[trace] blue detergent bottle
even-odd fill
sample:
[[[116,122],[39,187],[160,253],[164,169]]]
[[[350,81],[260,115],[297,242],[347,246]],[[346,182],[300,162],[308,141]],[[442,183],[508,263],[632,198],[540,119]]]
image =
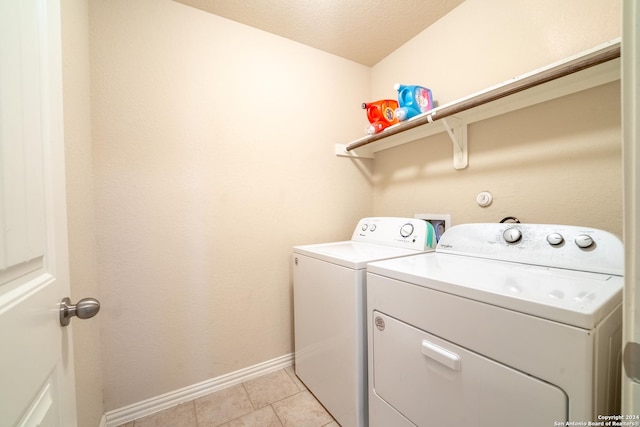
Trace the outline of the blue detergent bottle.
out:
[[[408,86],[397,83],[394,86],[394,90],[398,91],[398,99],[399,107],[394,113],[399,121],[405,121],[417,115],[433,109],[433,103],[431,90],[425,87],[413,85]]]

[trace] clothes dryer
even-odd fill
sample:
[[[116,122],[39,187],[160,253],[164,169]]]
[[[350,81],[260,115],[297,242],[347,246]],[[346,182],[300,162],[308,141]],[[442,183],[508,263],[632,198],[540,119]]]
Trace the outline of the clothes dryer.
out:
[[[466,224],[452,227],[443,234],[435,252],[368,264],[367,301],[369,376],[369,420],[372,427],[404,426],[475,427],[545,426],[586,425],[620,413],[620,363],[622,322],[621,313],[624,253],[621,241],[610,233],[586,227],[526,224]]]
[[[368,262],[414,255],[434,249],[436,244],[433,226],[425,220],[410,218],[377,217],[360,219],[349,241],[299,246],[294,247],[294,316],[295,338],[295,372],[307,387],[343,427],[367,426],[367,371],[365,311],[366,285],[366,266]]]

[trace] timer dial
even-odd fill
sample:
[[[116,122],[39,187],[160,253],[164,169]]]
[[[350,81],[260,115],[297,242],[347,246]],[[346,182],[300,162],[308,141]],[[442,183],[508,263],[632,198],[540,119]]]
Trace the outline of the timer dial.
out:
[[[400,230],[400,235],[404,238],[408,237],[413,233],[414,229],[414,228],[413,224],[409,223],[407,223],[403,225]]]
[[[519,242],[522,238],[522,234],[520,230],[516,228],[509,228],[503,232],[503,236],[506,242],[511,243],[515,243]]]

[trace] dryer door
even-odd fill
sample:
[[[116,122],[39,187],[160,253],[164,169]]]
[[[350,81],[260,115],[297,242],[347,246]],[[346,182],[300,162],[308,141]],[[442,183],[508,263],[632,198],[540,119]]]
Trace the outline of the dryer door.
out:
[[[385,401],[417,426],[465,427],[534,427],[560,425],[553,423],[567,421],[568,401],[566,394],[557,387],[463,348],[380,313],[373,311],[373,387],[375,395]]]

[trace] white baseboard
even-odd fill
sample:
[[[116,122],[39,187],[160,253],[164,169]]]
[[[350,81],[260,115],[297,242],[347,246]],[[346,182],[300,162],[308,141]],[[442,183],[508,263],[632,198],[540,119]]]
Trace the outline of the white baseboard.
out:
[[[99,427],[107,427],[106,415],[104,414],[103,414],[100,421]]]
[[[181,403],[187,402],[214,392],[246,381],[254,378],[292,365],[294,356],[290,353],[286,355],[199,383],[154,397],[128,406],[107,412],[103,418],[107,423],[101,422],[101,426],[116,427],[139,418],[176,406]]]

